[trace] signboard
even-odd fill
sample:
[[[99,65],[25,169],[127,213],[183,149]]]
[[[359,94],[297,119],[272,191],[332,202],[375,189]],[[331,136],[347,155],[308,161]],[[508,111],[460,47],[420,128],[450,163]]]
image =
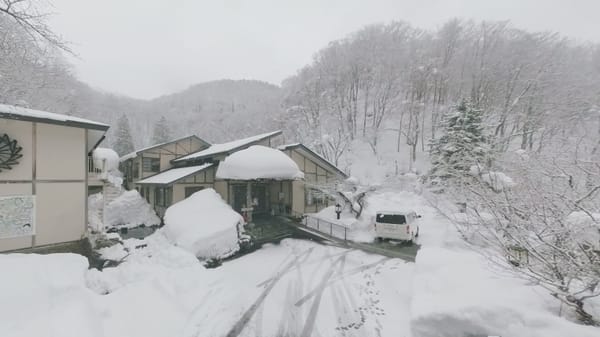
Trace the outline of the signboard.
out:
[[[0,238],[8,238],[24,236],[30,236],[35,234],[35,196],[27,195],[22,195],[18,196],[10,196],[0,197]]]

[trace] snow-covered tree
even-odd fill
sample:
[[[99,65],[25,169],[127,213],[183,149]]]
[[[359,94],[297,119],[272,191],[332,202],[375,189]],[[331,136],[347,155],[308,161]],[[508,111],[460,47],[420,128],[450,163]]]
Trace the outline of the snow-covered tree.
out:
[[[484,133],[484,127],[482,123],[483,111],[474,107],[470,101],[466,100],[462,100],[459,105],[447,112],[442,118],[442,135],[438,138],[431,141],[431,162],[432,166],[428,175],[429,181],[439,181],[444,182],[450,180],[460,180],[468,175],[472,166],[480,166],[485,165],[489,155],[488,145]]]
[[[488,182],[476,180],[461,190],[461,195],[449,193],[448,198],[454,200],[460,198],[467,201],[466,215],[446,214],[455,224],[466,240],[478,247],[478,251],[485,255],[499,266],[544,288],[554,297],[570,308],[581,322],[592,325],[600,325],[600,317],[595,317],[586,305],[589,300],[600,295],[600,170],[592,171],[588,169],[589,162],[561,156],[555,158],[541,157],[532,152],[527,157],[520,154],[518,159],[509,161],[513,164],[507,173],[515,179],[510,188],[504,188],[500,194],[490,186]],[[600,169],[600,162],[596,161],[594,165]]]
[[[167,120],[164,116],[161,116],[159,120],[154,124],[152,142],[152,144],[158,144],[167,142],[171,140],[171,136],[170,131],[169,124]]]
[[[116,139],[113,145],[113,149],[121,156],[130,153],[134,151],[133,138],[132,139],[129,123],[128,117],[124,114],[118,119],[117,130],[115,137]]]

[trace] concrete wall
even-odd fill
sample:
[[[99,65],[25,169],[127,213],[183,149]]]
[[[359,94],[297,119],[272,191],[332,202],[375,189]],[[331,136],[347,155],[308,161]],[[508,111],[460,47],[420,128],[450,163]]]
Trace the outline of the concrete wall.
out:
[[[0,119],[0,134],[6,133],[22,147],[22,157],[13,169],[0,171],[0,196],[34,195],[36,199],[35,220],[35,234],[28,236],[0,239],[0,251],[10,250],[78,240],[84,236],[87,222],[87,182],[86,129],[49,124]]]

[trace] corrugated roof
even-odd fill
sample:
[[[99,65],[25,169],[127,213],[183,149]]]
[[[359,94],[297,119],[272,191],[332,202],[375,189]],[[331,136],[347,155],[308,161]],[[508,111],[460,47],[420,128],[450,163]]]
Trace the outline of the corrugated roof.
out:
[[[279,131],[275,131],[273,132],[267,133],[254,136],[225,143],[219,144],[213,144],[208,148],[173,160],[173,162],[180,162],[188,160],[197,159],[208,157],[218,154],[225,153],[232,151],[237,149],[260,141],[277,135],[282,133]]]
[[[146,178],[135,183],[137,184],[145,184],[164,185],[168,185],[189,176],[197,173],[212,166],[212,163],[208,163],[202,165],[186,167],[177,168],[173,168],[168,170]]]
[[[61,114],[25,108],[16,106],[0,104],[0,117],[3,118],[28,121],[62,125],[76,127],[101,130],[106,131],[109,127],[109,125],[82,118]]]

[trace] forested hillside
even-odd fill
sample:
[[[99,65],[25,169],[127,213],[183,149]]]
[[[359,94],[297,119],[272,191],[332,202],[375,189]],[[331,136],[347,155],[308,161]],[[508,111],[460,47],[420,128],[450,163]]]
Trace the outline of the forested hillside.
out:
[[[573,152],[576,143],[581,154],[597,153],[600,139],[600,47],[596,45],[574,42],[554,33],[534,33],[516,29],[506,22],[472,22],[453,20],[434,31],[425,31],[400,22],[369,26],[343,39],[333,42],[316,54],[312,63],[284,82],[286,118],[294,123],[288,123],[287,132],[314,147],[333,161],[345,165],[344,156],[358,146],[361,150],[349,157],[369,155],[382,164],[390,164],[389,171],[422,169],[426,166],[429,141],[438,136],[441,117],[462,99],[470,99],[476,107],[483,110],[486,135],[496,156],[517,148],[538,153],[561,151]]]

